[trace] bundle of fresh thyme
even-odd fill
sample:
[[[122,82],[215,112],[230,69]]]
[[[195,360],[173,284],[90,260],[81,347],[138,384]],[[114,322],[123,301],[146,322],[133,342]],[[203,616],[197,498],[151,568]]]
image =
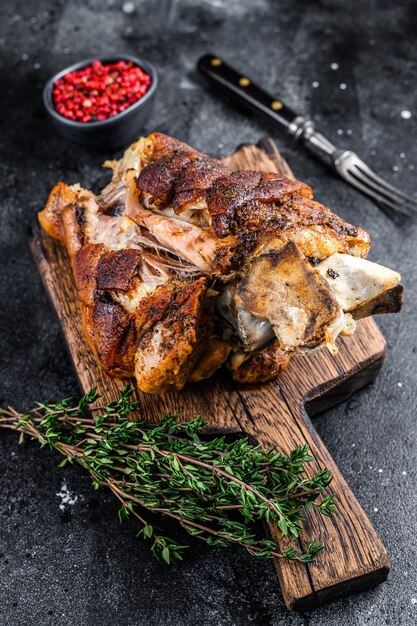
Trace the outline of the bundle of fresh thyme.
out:
[[[327,468],[308,478],[305,471],[306,465],[313,460],[307,446],[299,446],[286,455],[278,451],[266,451],[243,438],[230,442],[223,437],[209,438],[198,436],[206,422],[199,417],[189,422],[179,422],[173,417],[164,417],[158,425],[150,425],[145,421],[128,421],[129,415],[139,410],[138,402],[132,401],[133,389],[127,386],[118,401],[103,406],[95,405],[99,397],[94,388],[75,405],[70,397],[55,404],[37,404],[33,409],[21,414],[12,408],[0,409],[0,427],[21,431],[20,442],[26,435],[61,452],[65,457],[60,466],[76,460],[91,473],[94,487],[107,486],[121,502],[119,517],[121,521],[132,514],[141,524],[139,535],[150,541],[153,554],[169,563],[181,558],[185,546],[168,537],[144,517],[145,511],[175,519],[191,534],[212,545],[225,546],[239,544],[258,557],[277,557],[309,563],[322,548],[322,544],[311,541],[304,553],[293,547],[281,552],[276,542],[258,535],[255,522],[260,519],[275,524],[283,536],[288,536],[296,542],[302,529],[303,512],[314,507],[323,515],[329,516],[335,512],[333,496],[320,497],[333,478]]]

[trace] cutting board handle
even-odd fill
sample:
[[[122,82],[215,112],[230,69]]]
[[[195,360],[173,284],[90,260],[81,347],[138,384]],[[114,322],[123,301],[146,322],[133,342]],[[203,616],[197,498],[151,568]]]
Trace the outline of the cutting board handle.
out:
[[[311,463],[308,471],[312,473],[327,467],[333,475],[333,480],[327,491],[335,493],[338,515],[329,518],[321,516],[314,510],[308,517],[306,531],[299,542],[303,550],[311,539],[323,542],[325,549],[318,556],[315,564],[305,565],[276,559],[275,563],[285,603],[290,608],[296,610],[306,610],[332,599],[375,585],[386,579],[389,571],[389,559],[384,546],[311,423],[301,399],[292,403],[274,383],[257,391],[240,389],[239,393],[248,411],[248,418],[241,426],[247,434],[268,448],[274,447],[287,452],[299,444],[307,444],[316,460]],[[273,537],[279,541],[279,532],[271,524],[270,531]],[[285,540],[279,546],[286,548]]]
[[[338,515],[331,518],[322,517],[315,511],[309,516],[304,536],[299,543],[304,550],[309,540],[321,541],[326,549],[318,555],[315,564],[306,565],[274,559],[285,603],[288,608],[301,611],[310,609],[325,602],[378,584],[386,579],[389,572],[390,563],[387,551],[314,428],[305,408],[307,404],[314,414],[343,400],[375,377],[385,358],[386,348],[384,340],[372,319],[361,320],[359,332],[368,339],[363,347],[362,341],[354,346],[351,339],[338,339],[339,355],[333,358],[320,353],[307,359],[293,359],[284,375],[277,380],[256,389],[252,387],[236,389],[246,408],[246,420],[239,419],[242,429],[262,445],[288,451],[300,444],[308,444],[315,460],[309,468],[312,473],[326,467],[332,472],[333,480],[327,491],[335,493]],[[293,173],[272,139],[267,137],[260,141],[257,148],[250,145],[240,148],[238,159],[240,168],[254,161],[254,150],[261,148],[273,165],[271,169],[291,178]],[[279,533],[274,527],[270,527],[271,535],[279,541]],[[236,154],[228,158],[236,164]],[[285,539],[282,546],[287,547]]]
[[[200,414],[206,418],[212,432],[245,432],[269,449],[275,447],[287,453],[297,445],[307,443],[316,459],[310,470],[327,467],[335,477],[330,487],[335,492],[339,515],[331,519],[310,517],[302,539],[302,545],[312,539],[324,542],[325,550],[319,554],[315,565],[303,565],[299,563],[275,560],[285,604],[291,609],[306,610],[324,602],[374,585],[385,580],[389,569],[388,555],[382,543],[314,429],[305,411],[305,405],[326,408],[337,403],[374,378],[382,363],[385,353],[385,342],[374,320],[359,320],[356,333],[348,339],[338,338],[339,354],[335,357],[323,351],[308,358],[292,359],[288,368],[278,380],[264,385],[245,388],[235,385],[223,374],[201,383],[188,385],[183,392],[160,395],[138,393],[142,413],[151,421],[157,421],[163,414],[180,415],[187,420]],[[104,374],[85,342],[75,288],[68,256],[62,245],[36,231],[31,241],[32,251],[46,290],[60,320],[81,388],[85,392],[95,386],[105,402],[116,401],[126,381],[110,378]],[[272,140],[266,139],[258,146],[248,145],[224,160],[232,169],[258,169],[293,176],[291,171]],[[276,530],[271,528],[271,533],[277,538]]]

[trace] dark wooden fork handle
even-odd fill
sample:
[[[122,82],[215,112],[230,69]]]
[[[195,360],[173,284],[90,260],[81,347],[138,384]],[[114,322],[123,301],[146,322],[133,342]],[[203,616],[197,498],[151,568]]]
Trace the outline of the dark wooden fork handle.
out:
[[[319,157],[334,167],[334,159],[338,152],[336,148],[331,142],[315,129],[315,125],[313,121],[296,113],[279,99],[265,91],[244,74],[240,73],[218,57],[211,54],[206,54],[199,59],[197,66],[199,71],[218,87],[223,95],[231,96],[235,100],[239,102],[249,109],[256,112],[276,126],[285,128],[292,137],[304,144]]]
[[[231,96],[245,106],[250,109],[260,114],[268,120],[289,130],[291,125],[299,116],[280,100],[270,94],[261,88],[244,74],[240,73],[225,62],[221,58],[211,54],[206,54],[199,59],[197,67],[199,71],[217,85],[225,95]]]

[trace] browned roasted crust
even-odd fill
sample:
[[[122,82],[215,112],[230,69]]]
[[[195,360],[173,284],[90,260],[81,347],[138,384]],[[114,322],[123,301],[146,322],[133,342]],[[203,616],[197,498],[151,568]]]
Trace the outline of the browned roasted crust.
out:
[[[86,305],[79,299],[79,306],[81,314],[83,331],[89,347],[98,359],[96,348],[96,346],[93,334],[93,323],[92,318],[94,307]]]
[[[63,182],[58,182],[53,188],[50,193],[44,209],[38,213],[38,218],[41,226],[50,236],[63,242],[65,241],[64,227],[62,221],[62,213],[65,208],[73,205],[77,196],[72,189]]]
[[[307,185],[270,172],[247,171],[231,172],[219,161],[192,150],[189,146],[160,134],[151,135],[154,146],[150,162],[142,171],[137,181],[138,190],[147,194],[147,202],[159,209],[171,204],[178,214],[188,208],[207,206],[205,216],[219,239],[235,237],[234,252],[231,256],[232,263],[222,270],[227,277],[231,270],[240,270],[257,248],[272,238],[280,238],[283,243],[294,239],[307,256],[317,259],[322,259],[335,252],[346,252],[359,256],[366,256],[370,243],[368,233],[347,223],[321,204],[312,200],[312,189]]]
[[[207,206],[212,219],[212,225],[214,230],[220,238],[234,233],[239,225],[236,220],[238,209],[251,202],[268,203],[269,213],[271,214],[271,203],[280,203],[288,196],[296,194],[312,198],[312,189],[304,183],[286,178],[277,174],[254,171],[240,171],[232,173],[225,177],[217,179],[207,191]]]
[[[171,204],[177,214],[189,208],[201,208],[206,232],[215,235],[219,244],[214,252],[209,275],[228,282],[233,274],[244,278],[239,282],[238,296],[255,316],[265,312],[261,292],[245,286],[249,280],[265,283],[278,264],[287,265],[292,279],[298,272],[309,286],[314,273],[304,256],[318,261],[337,251],[365,257],[369,248],[369,237],[366,232],[345,222],[322,205],[312,200],[312,189],[307,185],[272,173],[250,172],[230,172],[223,163],[161,133],[152,133],[145,141],[146,149],[140,159],[143,168],[137,182],[138,189],[159,209]],[[80,301],[84,332],[88,343],[106,372],[115,376],[128,376],[136,373],[139,388],[146,392],[157,393],[181,388],[186,381],[205,378],[224,362],[230,350],[230,343],[221,339],[214,346],[210,343],[213,315],[208,304],[206,278],[188,282],[172,279],[141,299],[134,311],[122,306],[140,284],[138,272],[142,254],[135,249],[109,250],[102,244],[90,243],[94,238],[86,224],[88,200],[95,197],[78,187],[58,183],[51,192],[44,210],[39,213],[39,221],[46,232],[65,243],[71,258]],[[234,379],[240,382],[261,382],[276,377],[286,366],[289,357],[279,349],[277,343],[249,357],[235,353],[228,358]],[[328,297],[325,286],[315,284],[313,290],[320,301],[307,306],[310,322],[300,342],[317,339],[317,329],[326,324],[337,313],[334,301]],[[385,296],[384,302],[374,299],[366,310],[361,311],[360,317],[385,310],[396,310],[400,308],[402,287],[398,286]],[[304,294],[309,305],[309,295]]]
[[[149,204],[162,209],[172,203],[177,213],[181,212],[189,203],[198,201],[201,197],[205,198],[205,191],[215,179],[229,171],[219,160],[204,155],[185,144],[159,133],[154,133],[149,137],[153,143],[153,149],[150,161],[143,169],[137,179],[137,188],[150,196]]]
[[[100,265],[105,264],[107,256],[114,253],[106,253],[103,244],[87,244],[81,248],[74,258],[74,275],[79,295],[79,300],[82,317],[83,329],[89,345],[94,352],[104,370],[109,374],[123,376],[132,375],[134,368],[134,354],[136,342],[136,333],[134,316],[112,299],[111,290],[99,287]],[[128,282],[124,281],[122,287]],[[133,280],[132,274],[129,281]]]
[[[104,253],[104,248],[103,244],[86,244],[76,253],[73,266],[74,268],[74,276],[78,292],[79,300],[88,306],[94,306],[97,295],[97,276],[99,263]]]
[[[223,281],[223,280],[227,281],[232,270],[232,264],[236,246],[237,244],[237,237],[229,237],[219,241],[212,260],[210,273],[215,277]]]
[[[84,244],[85,236],[84,229],[85,225],[84,220],[84,209],[74,204],[64,208],[61,213],[61,217],[64,235],[64,241],[72,261]]]
[[[185,154],[178,153],[168,157],[163,157],[154,162],[152,162],[143,169],[137,180],[137,185],[139,190],[152,196],[152,205],[160,207],[164,207],[170,204],[174,198],[176,182],[183,168],[190,162],[190,158]]]
[[[97,288],[103,290],[116,290],[125,292],[128,291],[132,281],[136,274],[141,257],[140,251],[135,249],[122,249],[120,250],[107,252],[100,258],[97,269]]]
[[[102,297],[92,306],[87,306],[81,300],[79,303],[82,319],[83,330],[89,347],[95,355],[104,371],[111,376],[120,377],[131,377],[134,373],[134,358],[137,342],[134,316],[126,311],[119,305],[111,300],[106,301]]]
[[[188,155],[193,158],[200,156],[201,157],[205,157],[206,155],[196,150],[187,144],[165,134],[158,132],[153,132],[148,136],[148,140],[152,143],[152,147],[151,160],[156,160],[160,158],[172,157],[176,153],[182,153]]]
[[[135,312],[135,326],[138,339],[140,339],[157,323],[164,319],[167,315],[174,298],[176,290],[181,282],[171,281],[157,287],[155,291],[141,300]]]
[[[133,316],[126,311],[123,307],[111,300],[102,297],[95,303],[92,315],[92,327],[90,331],[94,341],[98,357],[104,370],[110,373],[119,369],[124,370],[133,371],[133,364],[135,348],[135,329]]]
[[[182,388],[205,347],[205,341],[211,329],[210,317],[205,308],[206,280],[202,278],[192,283],[179,284],[172,283],[159,287],[156,299],[148,309],[148,315],[142,318],[141,330],[148,328],[142,335],[135,354],[135,374],[138,388],[147,393],[161,393]]]
[[[171,203],[174,197],[176,183],[183,168],[193,160],[205,156],[184,143],[161,133],[153,133],[148,137],[149,141],[152,145],[152,150],[149,163],[142,170],[137,180],[137,185],[139,190],[152,196],[154,206],[163,207]]]
[[[352,226],[336,216],[320,203],[298,196],[286,200],[281,206],[269,205],[257,202],[252,202],[240,208],[236,213],[236,234],[238,241],[233,261],[234,267],[241,267],[251,261],[252,255],[256,256],[260,250],[269,246],[271,241],[279,241],[283,244],[290,241],[296,243],[306,256],[313,261],[321,260],[336,252],[353,254],[354,256],[367,257],[370,245],[370,239],[368,233],[361,228]]]
[[[206,157],[191,161],[183,168],[178,178],[175,190],[175,195],[173,199],[173,206],[176,213],[180,213],[189,206],[206,200],[206,193],[214,181],[230,172],[222,162],[212,158]]]
[[[266,348],[250,356],[243,361],[238,358],[233,359],[233,356],[227,363],[228,367],[231,371],[233,379],[240,383],[257,383],[266,382],[275,378],[283,372],[289,363],[290,357],[280,349],[278,343],[276,342]]]
[[[346,246],[345,252],[351,252],[356,256],[366,256],[369,250],[370,244],[370,239],[369,234],[360,227],[351,225],[335,214],[329,209],[323,205],[309,198],[301,198],[297,195],[287,198],[285,205],[285,212],[284,216],[287,221],[285,228],[298,226],[309,227],[307,226],[319,225],[328,229],[345,242]]]

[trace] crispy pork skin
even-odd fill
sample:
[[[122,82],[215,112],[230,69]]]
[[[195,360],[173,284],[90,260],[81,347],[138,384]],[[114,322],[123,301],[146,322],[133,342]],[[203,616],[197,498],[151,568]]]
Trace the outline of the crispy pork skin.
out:
[[[137,181],[137,185],[141,192],[149,194],[152,198],[151,204],[155,207],[165,207],[172,203],[174,196],[177,181],[182,170],[191,160],[186,154],[179,153],[169,157],[162,158],[149,164],[140,174]]]
[[[190,162],[183,168],[178,178],[173,201],[174,210],[178,214],[189,208],[201,207],[201,203],[206,202],[206,197],[207,191],[216,180],[228,173],[228,169],[222,162],[212,158],[204,157]]]
[[[270,381],[282,373],[288,365],[290,358],[288,354],[282,351],[277,341],[263,350],[253,353],[237,352],[233,353],[228,365],[234,380],[240,383],[258,383]]]
[[[213,160],[193,149],[188,145],[166,136],[160,133],[154,133],[150,136],[153,146],[152,157],[149,163],[140,173],[137,180],[138,189],[151,197],[151,204],[155,207],[165,207],[172,203],[176,190],[177,184],[184,169],[194,161],[202,158],[207,161]]]
[[[219,237],[235,234],[235,230],[241,226],[239,218],[239,211],[254,201],[260,210],[260,214],[257,221],[259,227],[259,220],[264,220],[265,216],[261,212],[271,215],[271,203],[280,203],[287,197],[296,193],[302,196],[312,197],[312,190],[306,184],[283,177],[277,174],[252,171],[239,171],[230,174],[215,181],[207,192],[207,204],[214,230]],[[263,204],[267,205],[265,207],[259,206]]]
[[[98,267],[100,261],[104,253],[104,248],[103,244],[87,244],[76,253],[74,261],[74,275],[80,301],[89,306],[94,306],[96,300]]]
[[[135,276],[141,259],[141,254],[139,250],[133,249],[120,249],[122,250],[110,251],[100,257],[97,269],[97,288],[103,290],[114,290],[126,292],[129,288],[131,282]]]
[[[120,369],[132,371],[131,363],[127,363],[125,340],[134,330],[134,322],[131,315],[122,306],[108,299],[104,296],[97,301],[94,307],[92,315],[92,335],[94,339],[98,356],[103,367],[109,374]]]
[[[71,187],[62,182],[58,182],[51,191],[44,209],[38,213],[38,218],[42,227],[50,236],[63,242],[65,242],[64,230],[62,220],[62,212],[67,207],[72,207],[76,200],[76,194]]]
[[[266,382],[283,372],[291,355],[307,354],[326,345],[334,353],[336,335],[354,333],[355,320],[372,314],[399,311],[402,291],[399,274],[365,260],[370,246],[370,236],[359,227],[350,225],[315,200],[310,186],[273,173],[250,171],[231,172],[222,162],[156,131],[132,144],[119,160],[104,163],[112,170],[112,179],[98,196],[78,185],[69,186],[61,182],[54,186],[38,219],[44,231],[67,246],[78,294],[84,332],[88,343],[106,373],[119,377],[135,376],[138,388],[147,393],[162,393],[181,389],[187,381],[195,382],[209,377],[224,364],[238,383]]]
[[[160,159],[171,157],[179,153],[188,155],[191,158],[206,157],[207,155],[196,150],[187,144],[165,134],[158,132],[152,132],[147,139],[151,146],[150,161],[156,161]]]
[[[236,253],[233,261],[237,267],[242,267],[246,263],[250,264],[253,255],[258,255],[261,249],[270,247],[271,240],[279,240],[283,243],[291,241],[296,242],[305,256],[313,260],[322,260],[331,254],[338,252],[351,254],[363,257],[368,254],[370,243],[369,235],[362,229],[350,225],[334,215],[326,207],[308,198],[296,194],[285,198],[281,203],[262,203],[256,200],[242,206],[235,211],[235,221],[230,230],[237,238]]]
[[[160,308],[153,308],[151,312],[154,322],[149,326],[149,318],[146,322],[148,327],[142,335],[137,347],[135,358],[135,375],[138,387],[143,391],[149,393],[158,393],[181,389],[187,380],[194,366],[202,354],[211,329],[211,323],[210,318],[205,309],[206,282],[204,278],[193,283],[183,284],[172,284],[167,287],[164,296],[168,295]]]

